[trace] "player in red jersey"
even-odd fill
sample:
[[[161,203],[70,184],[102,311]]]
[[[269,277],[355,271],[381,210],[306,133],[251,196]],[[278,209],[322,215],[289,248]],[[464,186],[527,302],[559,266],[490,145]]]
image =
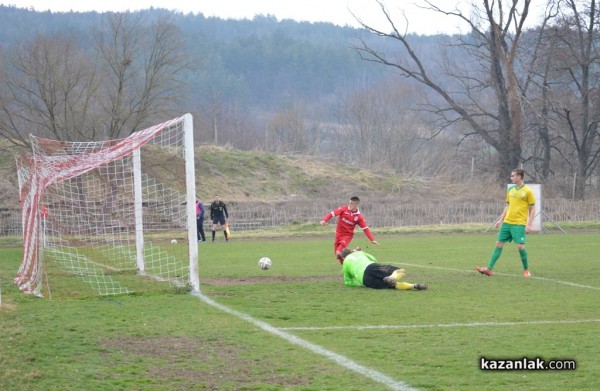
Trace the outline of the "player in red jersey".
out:
[[[363,231],[369,240],[374,244],[379,245],[379,244],[374,238],[364,218],[358,208],[360,200],[355,196],[350,199],[349,205],[342,206],[330,212],[321,220],[320,224],[325,225],[329,220],[335,216],[338,216],[338,219],[334,244],[334,252],[340,264],[343,264],[344,260],[340,253],[344,248],[348,247],[353,237],[355,226],[358,225]]]

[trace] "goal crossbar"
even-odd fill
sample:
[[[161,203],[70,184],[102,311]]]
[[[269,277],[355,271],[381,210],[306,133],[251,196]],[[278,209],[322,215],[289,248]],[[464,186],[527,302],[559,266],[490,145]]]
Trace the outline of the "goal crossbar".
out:
[[[199,287],[195,215],[195,178],[192,116],[188,114],[134,133],[124,139],[99,142],[70,142],[49,140],[31,135],[33,154],[17,157],[24,250],[21,264],[14,281],[23,292],[42,296],[42,281],[49,270],[57,270],[62,279],[74,270],[101,294],[129,293],[132,289],[107,289],[110,284],[117,286],[124,284],[117,275],[126,273],[119,270],[133,270],[140,278],[171,282],[175,286],[187,285],[197,292]],[[173,249],[164,247],[171,235],[180,235],[180,240],[187,244],[184,271]],[[163,177],[182,181],[173,189],[156,179],[164,171]],[[145,215],[153,215],[155,221],[146,221]],[[174,165],[173,161],[181,161],[180,167]],[[63,267],[51,268],[61,263]],[[162,227],[161,233],[154,229]]]

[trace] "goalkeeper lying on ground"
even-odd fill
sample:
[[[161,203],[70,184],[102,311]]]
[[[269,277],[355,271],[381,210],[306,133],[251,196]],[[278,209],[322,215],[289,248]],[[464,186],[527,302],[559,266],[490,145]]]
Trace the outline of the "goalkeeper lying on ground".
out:
[[[360,251],[360,247],[353,250],[344,247],[340,254],[344,260],[343,264],[344,284],[348,286],[363,286],[376,289],[383,289],[387,288],[403,290],[423,290],[427,289],[427,284],[419,283],[414,284],[400,281],[404,276],[406,271],[395,266],[379,264],[373,255]]]

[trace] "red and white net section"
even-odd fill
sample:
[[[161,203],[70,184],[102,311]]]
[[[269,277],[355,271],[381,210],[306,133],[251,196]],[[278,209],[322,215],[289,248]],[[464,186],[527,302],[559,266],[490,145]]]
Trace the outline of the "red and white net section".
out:
[[[171,287],[181,288],[189,285],[190,267],[188,255],[188,209],[186,205],[186,173],[183,116],[135,133],[124,139],[99,142],[65,142],[32,137],[33,154],[17,158],[24,245],[23,261],[14,281],[24,292],[40,296],[55,295],[81,296],[122,294]],[[170,244],[175,238],[177,245]]]

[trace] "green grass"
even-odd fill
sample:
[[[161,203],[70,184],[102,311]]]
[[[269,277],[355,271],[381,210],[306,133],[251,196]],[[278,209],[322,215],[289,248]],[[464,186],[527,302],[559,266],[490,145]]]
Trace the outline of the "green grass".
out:
[[[202,294],[242,316],[227,313],[189,294],[160,293],[73,300],[40,299],[19,293],[12,281],[20,262],[21,250],[4,243],[0,251],[0,284],[2,299],[0,311],[0,383],[2,390],[94,389],[183,390],[384,390],[384,384],[260,328],[259,321],[334,353],[395,380],[423,390],[497,390],[600,389],[600,353],[600,294],[598,253],[600,246],[597,232],[529,236],[527,245],[533,279],[523,279],[515,245],[507,245],[492,277],[480,276],[472,268],[486,263],[495,241],[494,233],[389,234],[375,233],[382,246],[372,246],[359,232],[352,243],[377,256],[380,261],[407,268],[406,281],[430,283],[429,291],[413,292],[344,287],[339,266],[332,253],[333,237],[291,238],[253,238],[238,234],[229,242],[199,244]],[[511,359],[530,358],[577,360],[576,371],[480,371],[479,357]],[[262,272],[256,263],[262,255],[273,259],[273,268]],[[311,228],[300,224],[296,232],[311,232]]]

